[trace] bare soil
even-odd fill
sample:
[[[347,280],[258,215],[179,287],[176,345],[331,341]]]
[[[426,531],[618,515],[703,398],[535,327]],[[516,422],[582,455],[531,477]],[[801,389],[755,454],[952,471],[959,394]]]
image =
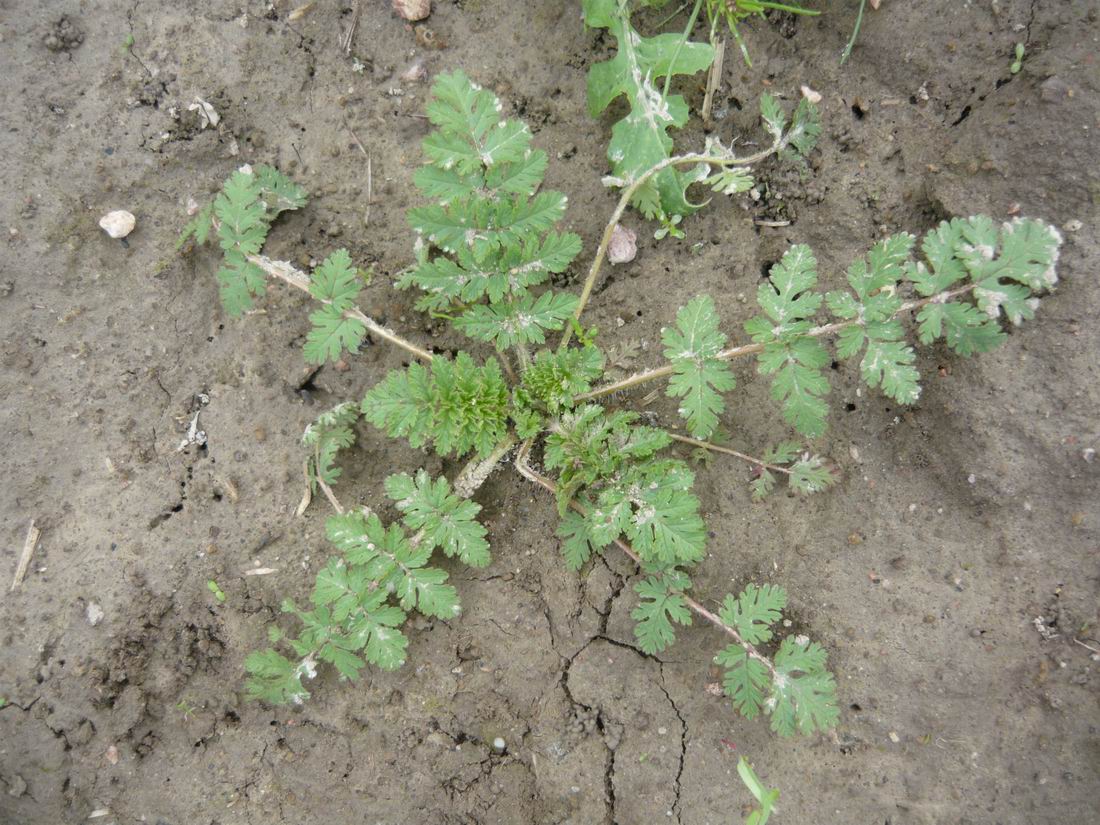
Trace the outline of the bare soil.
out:
[[[802,83],[822,93],[824,133],[807,173],[774,163],[760,169],[761,199],[718,200],[685,222],[686,240],[651,241],[652,227],[629,215],[642,241],[637,260],[609,272],[591,306],[591,322],[638,367],[657,364],[659,330],[693,294],[710,292],[735,340],[763,271],[793,242],[813,245],[827,288],[841,283],[845,266],[886,231],[924,231],[948,215],[1024,213],[1067,227],[1059,288],[998,353],[967,361],[937,347],[920,352],[926,391],[911,410],[860,388],[852,364],[834,367],[831,430],[817,447],[837,463],[843,481],[824,495],[750,503],[747,467],[715,459],[698,472],[712,543],[697,576],[699,593],[717,595],[751,581],[779,582],[791,592],[795,622],[828,647],[841,692],[842,720],[833,735],[781,741],[715,696],[714,633],[693,627],[660,659],[632,647],[633,568],[612,553],[573,576],[560,563],[553,502],[503,466],[479,492],[495,554],[486,571],[449,567],[466,609],[455,622],[414,621],[408,666],[349,685],[326,673],[303,709],[271,708],[242,700],[242,658],[261,645],[285,595],[302,599],[326,555],[321,502],[295,517],[303,486],[298,435],[321,408],[362,393],[402,359],[382,344],[368,346],[346,369],[308,370],[301,357],[309,302],[276,286],[258,313],[233,322],[218,307],[212,251],[174,252],[189,197],[204,203],[238,164],[273,162],[310,189],[310,206],[279,221],[268,246],[274,256],[305,263],[343,245],[377,273],[364,307],[419,340],[452,349],[461,339],[415,313],[390,280],[412,257],[404,210],[413,203],[427,82],[401,79],[416,60],[432,74],[459,67],[498,93],[551,156],[548,184],[571,195],[567,222],[592,251],[616,197],[600,185],[613,113],[597,121],[585,114],[585,70],[610,51],[611,39],[584,29],[572,0],[440,0],[419,33],[377,0],[365,1],[349,58],[339,44],[352,19],[350,0],[319,3],[290,23],[291,2],[0,1],[3,187],[0,256],[0,542],[5,593],[0,601],[0,822],[134,823],[672,823],[737,823],[747,796],[734,771],[740,753],[783,792],[777,823],[1080,823],[1100,821],[1100,630],[1100,461],[1087,461],[1100,438],[1099,55],[1097,5],[1086,0],[886,0],[868,15],[851,61],[838,65],[856,3],[823,3],[819,19],[772,18],[747,28],[752,70],[729,53],[713,131],[723,139],[759,140],[754,101],[767,88],[794,100]],[[340,486],[342,496],[381,506],[381,481],[390,470],[457,469],[364,428]],[[756,453],[786,431],[750,363],[723,421],[735,447]],[[43,532],[24,583],[6,593],[31,518]],[[137,229],[123,244],[99,230],[98,217],[120,207],[137,215]],[[201,396],[206,446],[178,450]],[[701,146],[705,131],[697,119],[677,137],[681,147]],[[196,95],[222,115],[217,128],[201,128]],[[671,427],[676,408],[662,397],[645,409]],[[704,93],[699,78],[681,85],[696,111]],[[372,158],[373,197],[367,218],[367,162],[352,131]],[[1022,72],[1010,73],[1014,43],[1027,45]],[[278,573],[244,577],[258,563]],[[638,18],[652,28],[667,11]]]

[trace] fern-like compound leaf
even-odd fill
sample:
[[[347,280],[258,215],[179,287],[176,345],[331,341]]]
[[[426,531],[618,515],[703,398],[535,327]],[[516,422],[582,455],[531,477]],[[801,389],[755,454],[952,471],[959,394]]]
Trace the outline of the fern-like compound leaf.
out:
[[[260,196],[266,206],[270,221],[279,214],[284,211],[301,209],[307,202],[305,190],[291,180],[277,169],[269,165],[262,164],[254,167],[255,180],[258,186]]]
[[[230,316],[237,317],[253,308],[253,299],[265,293],[266,281],[263,271],[255,264],[248,260],[239,252],[232,250],[225,253],[222,264],[216,274],[219,285],[219,295],[223,307]]]
[[[368,392],[363,401],[361,407],[364,417],[372,424],[384,430],[389,436],[406,438],[413,447],[421,447],[430,440],[433,433],[434,403],[432,377],[428,369],[414,362],[406,370],[395,370]]]
[[[356,438],[353,427],[360,415],[358,405],[353,402],[345,402],[322,414],[307,427],[302,437],[303,444],[312,448],[312,454],[308,461],[308,470],[314,491],[318,479],[330,485],[335,483],[342,473],[341,468],[335,466],[336,455],[341,450],[353,445]]]
[[[440,547],[447,556],[456,557],[465,564],[475,567],[485,567],[491,561],[485,528],[475,519],[482,507],[471,501],[462,499],[453,493],[447,480],[441,477],[433,481],[425,470],[419,470],[414,478],[406,474],[391,475],[385,482],[386,492],[403,514],[403,520],[411,531],[424,531],[422,543],[429,548]]]
[[[527,150],[523,155],[508,163],[497,163],[487,170],[485,177],[485,187],[494,192],[531,197],[542,182],[548,164],[548,157],[543,150]]]
[[[840,319],[860,321],[857,325],[846,327],[840,331],[837,349],[838,355],[843,358],[855,357],[866,347],[860,366],[862,378],[869,386],[881,388],[885,394],[901,403],[910,404],[916,401],[920,393],[918,372],[912,365],[916,358],[912,347],[902,341],[903,331],[900,323],[892,319],[902,305],[897,287],[905,272],[905,266],[915,241],[914,237],[906,232],[885,238],[873,246],[866,259],[859,259],[849,267],[847,279],[853,293],[829,293],[826,298],[830,310]]]
[[[724,401],[719,393],[733,389],[736,382],[728,365],[717,357],[728,339],[719,330],[719,319],[712,299],[706,295],[699,295],[678,311],[675,328],[667,328],[662,331],[662,341],[665,347],[664,354],[672,363],[675,370],[667,391],[667,395],[684,399],[679,410],[681,416],[686,419],[689,432],[696,438],[705,439],[713,433],[718,423],[718,416],[724,408]]]
[[[342,311],[352,307],[355,303],[362,286],[362,282],[358,270],[353,264],[349,253],[345,249],[340,249],[329,256],[315,269],[312,275],[309,288],[311,295],[318,300],[328,303],[336,309]]]
[[[761,501],[769,495],[774,490],[776,483],[776,478],[774,474],[771,470],[764,468],[757,468],[757,475],[750,483],[750,488],[753,501],[757,502]]]
[[[196,245],[205,245],[212,229],[213,203],[210,203],[200,209],[186,225],[177,241],[176,250],[180,251],[189,238],[194,238]]]
[[[658,472],[640,474],[641,484],[631,485],[628,490],[633,507],[633,513],[626,522],[625,533],[643,560],[657,562],[663,565],[698,562],[705,554],[706,530],[699,512],[699,500],[691,491],[695,476],[681,463],[674,467],[670,462],[660,467]]]
[[[1062,238],[1056,229],[1041,221],[1019,218],[998,227],[987,217],[977,216],[965,219],[956,218],[942,223],[925,237],[922,248],[926,261],[907,265],[906,274],[920,294],[928,297],[945,296],[924,306],[917,316],[920,341],[928,344],[942,336],[953,350],[964,356],[993,349],[1006,339],[998,321],[1002,315],[1015,325],[1032,318],[1039,304],[1038,293],[1051,288],[1057,283],[1056,267]],[[966,291],[957,284],[967,278],[971,279],[976,306],[951,298],[947,290]]]
[[[644,653],[652,655],[665,649],[675,641],[673,622],[686,626],[692,624],[691,613],[680,591],[691,585],[681,573],[672,583],[668,577],[648,577],[633,587],[639,596],[639,603],[630,614],[636,621],[635,636],[639,646]]]
[[[787,594],[783,588],[773,585],[766,585],[759,587],[750,583],[737,598],[727,594],[719,615],[724,622],[738,631],[746,643],[757,644],[770,640],[772,636],[770,626],[781,618],[781,612],[787,602]]]
[[[570,570],[579,571],[598,548],[593,545],[589,526],[585,518],[572,510],[566,510],[556,530],[556,535],[562,539],[562,553],[567,566]]]
[[[818,340],[806,335],[812,328],[811,320],[821,304],[822,296],[812,291],[817,282],[816,261],[808,246],[797,245],[790,248],[772,269],[768,281],[759,286],[757,299],[766,316],[756,316],[744,325],[754,342],[765,345],[759,356],[758,372],[773,375],[772,396],[783,404],[785,418],[799,433],[816,438],[824,432],[827,406],[823,399],[830,387],[821,369],[830,362],[827,352]]]
[[[264,293],[265,281],[264,272],[247,258],[261,252],[271,222],[281,211],[298,208],[306,203],[303,190],[270,166],[251,167],[243,166],[225,182],[222,192],[216,197],[212,207],[213,219],[217,221],[217,235],[224,254],[223,263],[217,274],[223,306],[231,316],[238,316],[251,309],[254,298]],[[205,238],[204,231],[195,225],[193,233],[200,244]]]
[[[541,344],[545,342],[544,330],[560,330],[572,315],[579,299],[570,293],[557,293],[547,290],[537,298],[529,294],[507,303],[474,306],[455,321],[455,326],[469,336],[475,339],[494,343],[500,351],[519,344]]]
[[[769,673],[766,665],[758,659],[751,657],[743,647],[737,644],[729,644],[715,656],[714,662],[725,668],[723,683],[724,692],[731,700],[735,709],[749,720],[755,718],[763,708],[770,679]]]
[[[376,515],[365,516],[361,513],[352,512],[331,517],[326,526],[330,540],[343,551],[350,566],[345,565],[343,560],[331,561],[318,577],[314,592],[314,603],[320,605],[329,605],[335,620],[341,621],[363,602],[363,593],[370,592],[394,593],[405,610],[416,609],[423,614],[450,620],[460,612],[455,588],[445,583],[448,577],[446,572],[425,566],[431,557],[431,545],[413,545],[397,524],[386,529]]]
[[[253,652],[246,657],[244,664],[247,673],[246,688],[248,698],[277,705],[284,704],[302,704],[311,694],[302,686],[301,677],[307,673],[277,651],[269,648],[265,650]]]
[[[339,360],[343,352],[356,353],[366,334],[366,327],[359,319],[348,315],[334,304],[327,304],[310,314],[312,328],[309,332],[303,349],[304,357],[308,362],[316,364]]]
[[[822,457],[805,452],[800,459],[792,464],[788,478],[791,488],[800,493],[809,494],[820,492],[837,481],[835,474]]]

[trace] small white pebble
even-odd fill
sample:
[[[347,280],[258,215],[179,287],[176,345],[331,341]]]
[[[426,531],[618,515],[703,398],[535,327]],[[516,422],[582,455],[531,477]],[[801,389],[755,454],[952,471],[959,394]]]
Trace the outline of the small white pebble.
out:
[[[132,232],[136,224],[136,217],[131,213],[124,210],[115,210],[104,215],[99,222],[100,227],[111,237],[115,239],[124,238]]]
[[[506,749],[506,742],[503,737],[499,737],[494,738],[492,745],[495,752],[499,753],[503,753]]]
[[[896,732],[892,731],[889,733],[889,737],[892,743],[896,744],[900,742],[900,738]]]
[[[822,94],[803,84],[801,87],[801,92],[804,98],[814,105],[821,102],[822,98]]]
[[[970,474],[967,479],[968,483],[972,485],[976,484],[976,475],[974,474]]]
[[[658,728],[658,734],[661,735],[666,735],[667,733],[667,728],[662,726]]]
[[[1096,450],[1093,448],[1087,448],[1082,451],[1082,457],[1088,464],[1094,461],[1096,454]]]
[[[86,612],[86,618],[89,624],[94,627],[101,622],[105,615],[104,610],[96,602],[91,602],[87,605]]]

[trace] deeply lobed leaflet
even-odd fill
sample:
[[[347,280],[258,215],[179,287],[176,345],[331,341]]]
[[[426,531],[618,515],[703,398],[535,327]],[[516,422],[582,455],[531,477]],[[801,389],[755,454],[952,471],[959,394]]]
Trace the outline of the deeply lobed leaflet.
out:
[[[410,221],[418,233],[416,265],[400,276],[398,287],[420,289],[419,307],[447,318],[475,342],[493,343],[495,353],[482,358],[461,350],[451,358],[424,350],[366,316],[354,303],[363,281],[346,252],[336,251],[309,275],[260,254],[274,207],[293,208],[275,194],[293,186],[274,171],[240,170],[206,219],[216,225],[231,275],[221,278],[227,310],[239,312],[261,289],[256,272],[306,291],[323,305],[305,345],[308,359],[333,359],[358,347],[368,335],[396,344],[418,360],[388,374],[357,403],[343,402],[306,430],[307,474],[337,512],[327,523],[327,536],[339,553],[317,574],[309,611],[283,603],[303,626],[297,639],[271,633],[293,658],[272,647],[247,658],[249,695],[271,702],[299,702],[309,696],[302,683],[323,661],[351,679],[368,663],[388,670],[404,663],[407,640],[400,628],[412,610],[445,622],[459,615],[458,595],[444,570],[429,565],[434,549],[473,567],[491,563],[485,533],[469,496],[520,440],[513,464],[524,477],[556,495],[561,521],[558,530],[567,567],[576,570],[613,545],[639,565],[635,636],[640,650],[657,655],[675,641],[676,628],[702,619],[728,637],[715,659],[725,669],[724,688],[737,711],[750,718],[765,713],[779,735],[810,734],[836,724],[836,694],[824,647],[802,635],[775,636],[788,594],[771,583],[724,595],[716,612],[692,597],[690,569],[706,557],[707,534],[689,465],[669,453],[678,442],[752,463],[754,499],[769,494],[782,474],[797,493],[817,493],[835,480],[829,465],[798,441],[783,440],[757,459],[715,442],[727,393],[736,387],[729,360],[755,354],[791,427],[811,439],[825,430],[828,384],[822,368],[831,358],[825,342],[835,338],[838,357],[858,359],[862,380],[903,404],[920,397],[915,352],[905,339],[904,316],[916,312],[918,339],[927,344],[941,338],[962,356],[985,350],[1004,340],[1001,317],[1015,324],[1034,315],[1040,293],[1054,285],[1059,236],[1043,222],[1018,220],[998,226],[985,217],[946,221],[923,239],[921,261],[913,261],[915,238],[906,232],[883,239],[848,269],[848,290],[818,294],[816,260],[805,245],[790,248],[757,292],[761,314],[744,324],[752,342],[730,348],[712,299],[704,294],[691,300],[662,333],[664,365],[604,384],[604,355],[577,320],[600,272],[601,246],[579,297],[545,288],[550,274],[564,272],[580,249],[578,237],[554,229],[565,209],[564,195],[538,191],[547,162],[522,124],[502,118],[498,100],[457,72],[437,77],[428,111],[436,129],[423,142],[428,163],[415,174],[418,187],[434,204],[411,210]],[[469,462],[453,482],[419,473],[391,475],[384,484],[399,520],[387,525],[369,508],[344,508],[331,488],[342,481],[336,456],[352,445],[360,416],[392,437]],[[643,423],[635,412],[606,408],[596,401],[664,377],[690,437]],[[669,158],[670,163],[705,163],[726,181],[745,180],[744,161],[708,147],[709,154]],[[762,121],[778,147],[801,139],[773,99],[761,101]],[[605,240],[639,187],[658,175],[659,163],[641,172],[624,191]],[[561,329],[559,345],[530,351]],[[546,473],[536,469],[530,456],[539,449]],[[187,229],[201,243],[209,227]]]

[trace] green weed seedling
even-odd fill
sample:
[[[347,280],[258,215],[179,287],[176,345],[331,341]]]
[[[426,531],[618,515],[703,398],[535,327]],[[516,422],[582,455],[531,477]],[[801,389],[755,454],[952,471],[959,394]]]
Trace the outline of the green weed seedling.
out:
[[[745,821],[745,825],[766,825],[773,811],[780,794],[779,790],[768,788],[760,780],[747,760],[742,756],[738,760],[737,770],[742,782],[756,800],[759,806],[752,809]]]
[[[697,182],[727,196],[750,190],[754,182],[747,168],[773,155],[804,156],[813,148],[820,131],[816,109],[807,99],[800,102],[789,122],[771,95],[761,97],[770,144],[759,152],[737,159],[730,150],[711,140],[702,153],[675,156],[670,129],[684,127],[690,115],[683,96],[670,93],[670,79],[676,75],[690,75],[710,68],[716,54],[712,44],[687,41],[702,1],[697,2],[684,34],[667,33],[643,38],[631,24],[631,5],[613,0],[584,0],[584,22],[591,27],[605,28],[616,38],[617,50],[612,59],[593,65],[589,71],[587,91],[590,116],[597,117],[619,96],[626,97],[628,113],[613,126],[608,152],[612,172],[603,183],[629,193],[628,202],[649,218],[661,223],[654,237],[682,237],[681,220],[707,204],[689,199],[687,189]],[[719,11],[719,4],[709,3],[715,14],[730,14],[729,22],[754,11]],[[740,3],[737,8],[777,6],[774,3]]]
[[[501,101],[459,72],[437,76],[426,112],[435,128],[422,142],[426,161],[414,178],[427,203],[409,210],[417,262],[398,277],[397,288],[417,291],[417,308],[450,320],[471,346],[452,356],[434,352],[375,322],[358,307],[362,276],[345,250],[334,251],[310,274],[262,255],[267,232],[280,211],[304,206],[303,190],[271,167],[242,168],[232,175],[210,209],[185,230],[198,243],[215,237],[224,255],[217,277],[226,311],[240,316],[274,280],[307,292],[318,302],[305,348],[306,359],[318,363],[356,352],[367,336],[398,346],[413,359],[407,368],[393,370],[357,401],[344,402],[319,417],[304,433],[310,480],[334,508],[326,533],[336,552],[317,574],[308,608],[286,599],[282,609],[297,618],[297,636],[270,627],[271,646],[246,658],[248,695],[272,703],[303,702],[321,663],[354,680],[365,666],[398,669],[406,659],[405,621],[412,610],[447,622],[461,619],[459,594],[432,560],[436,551],[474,568],[491,564],[487,533],[471,496],[507,454],[518,473],[555,497],[566,567],[581,572],[595,555],[614,547],[637,564],[635,631],[638,650],[657,655],[675,642],[676,628],[702,621],[723,637],[714,660],[725,669],[724,688],[734,707],[747,718],[765,714],[781,736],[824,730],[837,721],[836,687],[823,646],[804,635],[779,633],[789,595],[777,584],[755,584],[706,602],[693,596],[691,572],[706,556],[707,534],[690,466],[672,452],[679,444],[740,458],[755,467],[754,496],[765,496],[783,476],[799,494],[816,493],[835,477],[802,439],[820,437],[827,423],[828,365],[833,357],[855,360],[864,381],[905,405],[919,398],[919,377],[905,319],[916,316],[916,338],[925,345],[940,340],[964,357],[1003,342],[1002,322],[1018,323],[1033,316],[1041,293],[1053,286],[1060,238],[1050,226],[1033,219],[1000,224],[981,217],[944,221],[920,242],[905,232],[885,238],[848,268],[846,289],[819,294],[816,259],[806,245],[790,248],[758,290],[759,314],[743,324],[749,340],[732,345],[709,295],[692,298],[660,336],[664,363],[615,382],[607,380],[605,354],[580,323],[615,226],[633,197],[667,168],[704,164],[717,189],[741,186],[746,160],[716,147],[708,154],[662,158],[633,173],[605,230],[579,294],[548,287],[551,276],[565,273],[581,250],[580,238],[557,227],[566,210],[566,195],[540,188],[548,160],[523,123],[501,117]],[[384,481],[394,520],[361,505],[344,506],[333,489],[346,484],[336,461],[354,443],[359,419],[413,446],[467,462],[452,479],[398,471]],[[711,442],[735,382],[730,361],[753,355],[783,411],[777,443],[760,459]],[[633,411],[603,407],[601,400],[663,380],[689,436],[646,423]],[[764,98],[761,119],[777,144],[796,139],[776,101]]]

